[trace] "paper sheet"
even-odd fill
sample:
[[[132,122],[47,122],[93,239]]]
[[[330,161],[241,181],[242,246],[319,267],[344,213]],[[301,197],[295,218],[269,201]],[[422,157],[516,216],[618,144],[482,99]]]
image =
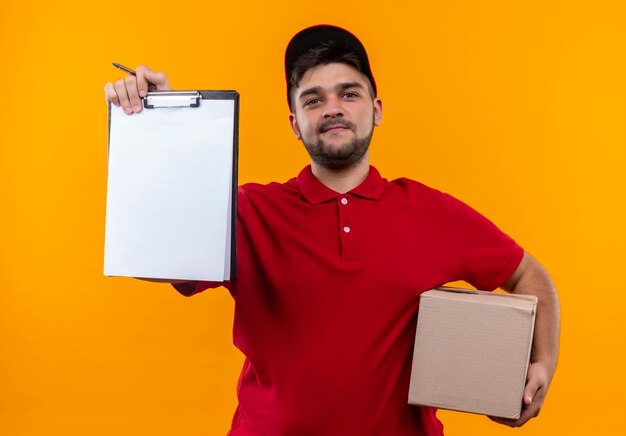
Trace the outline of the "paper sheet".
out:
[[[104,275],[220,281],[228,277],[230,271],[231,217],[234,121],[235,113],[235,101],[203,99],[199,108],[170,108],[144,109],[141,113],[128,116],[118,107],[111,106]]]

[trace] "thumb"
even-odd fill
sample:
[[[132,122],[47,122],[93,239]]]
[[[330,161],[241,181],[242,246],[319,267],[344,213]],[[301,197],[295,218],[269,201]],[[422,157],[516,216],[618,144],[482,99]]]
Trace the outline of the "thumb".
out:
[[[171,87],[169,83],[168,79],[165,73],[161,72],[156,72],[149,70],[145,70],[145,76],[146,80],[155,86],[156,90],[171,90]]]
[[[540,381],[538,377],[530,377],[524,390],[523,397],[524,404],[527,406],[531,405],[535,396],[537,392],[541,387]]]

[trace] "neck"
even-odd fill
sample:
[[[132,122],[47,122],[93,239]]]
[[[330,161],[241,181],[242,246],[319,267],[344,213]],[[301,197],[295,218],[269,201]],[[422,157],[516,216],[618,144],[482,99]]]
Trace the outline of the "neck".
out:
[[[313,175],[323,184],[334,191],[340,193],[345,193],[359,186],[367,177],[369,173],[369,162],[367,153],[360,162],[351,168],[339,170],[333,170],[322,167],[313,162],[311,165]]]

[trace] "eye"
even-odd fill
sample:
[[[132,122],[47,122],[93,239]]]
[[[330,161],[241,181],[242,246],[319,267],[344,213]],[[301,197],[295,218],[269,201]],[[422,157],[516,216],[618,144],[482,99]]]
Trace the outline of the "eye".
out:
[[[359,97],[359,95],[357,92],[351,91],[347,91],[349,92],[345,92],[342,96],[342,98],[349,99],[351,99]]]
[[[305,101],[303,106],[305,107],[309,107],[317,104],[321,102],[321,99],[318,97],[314,97]]]

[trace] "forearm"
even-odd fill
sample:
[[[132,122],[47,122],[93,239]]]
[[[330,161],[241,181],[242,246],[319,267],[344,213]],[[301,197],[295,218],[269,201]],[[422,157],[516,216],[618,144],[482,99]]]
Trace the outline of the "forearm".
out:
[[[526,383],[523,395],[523,407],[519,419],[491,418],[496,422],[513,427],[519,427],[538,415],[555,371],[558,358],[560,319],[560,312],[558,298],[555,286],[544,268],[526,252],[521,263],[514,274],[502,285],[503,289],[516,294],[535,295],[538,299],[531,359],[528,371]]]
[[[554,284],[545,269],[529,255],[525,254],[521,266],[520,273],[516,278],[515,276],[502,287],[515,294],[522,294],[535,295],[538,299],[531,362],[541,362],[545,364],[550,372],[550,377],[554,372],[557,363],[559,344],[560,316],[560,309],[557,292]]]
[[[552,281],[546,272],[541,267],[541,271],[537,271],[522,278],[517,286],[513,289],[512,293],[523,294],[529,294],[537,296],[538,300],[531,360],[531,362],[543,362],[547,365],[551,375],[555,372],[558,357],[559,343],[560,319],[560,308],[556,289]]]

